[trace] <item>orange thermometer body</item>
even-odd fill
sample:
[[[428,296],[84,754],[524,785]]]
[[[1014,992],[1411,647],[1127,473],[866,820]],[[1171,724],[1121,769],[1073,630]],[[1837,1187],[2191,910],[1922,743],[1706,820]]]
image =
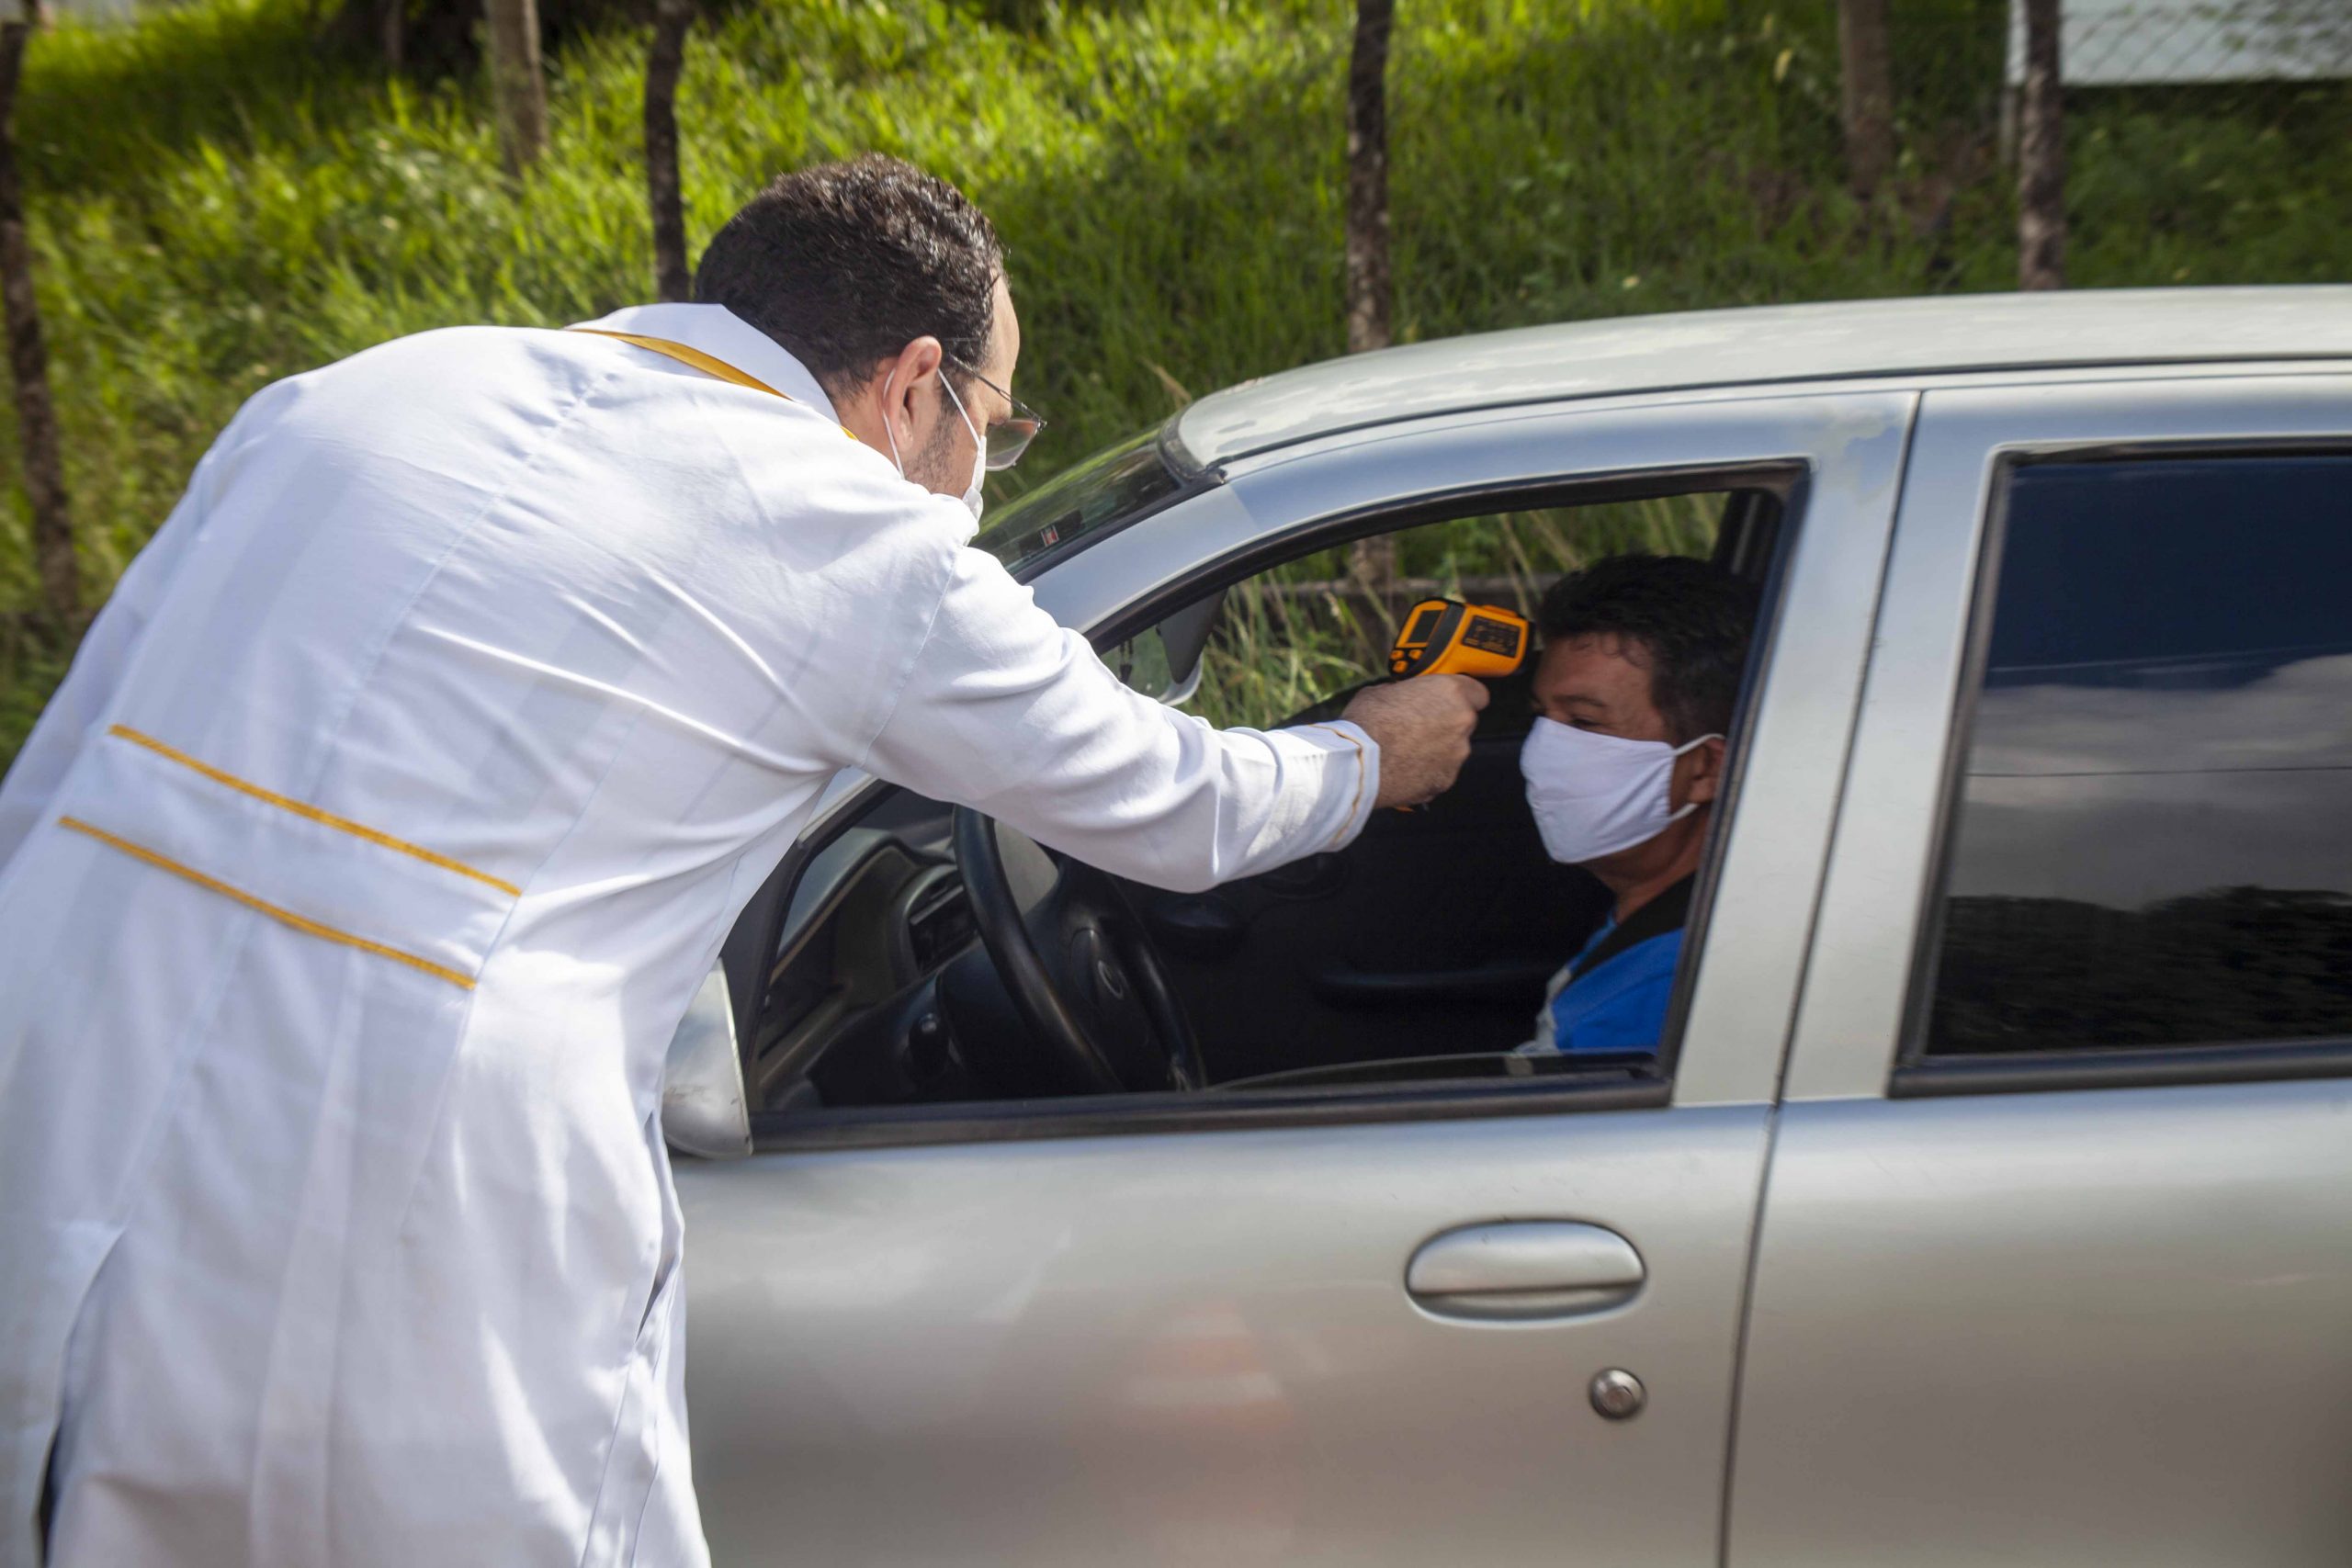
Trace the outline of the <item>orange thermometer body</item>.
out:
[[[1390,656],[1390,672],[1399,678],[1442,673],[1464,674],[1489,681],[1516,673],[1527,657],[1531,641],[1530,622],[1515,612],[1494,606],[1433,597],[1418,603],[1406,616]]]

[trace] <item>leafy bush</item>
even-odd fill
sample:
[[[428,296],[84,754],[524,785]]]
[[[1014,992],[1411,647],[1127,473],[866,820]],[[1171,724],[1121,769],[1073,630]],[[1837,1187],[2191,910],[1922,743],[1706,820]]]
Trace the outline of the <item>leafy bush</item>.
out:
[[[418,85],[319,46],[316,0],[191,0],[122,29],[63,28],[35,41],[20,115],[38,263],[90,588],[101,592],[165,513],[204,446],[258,386],[393,335],[458,321],[562,324],[645,296],[652,272],[639,158],[642,35],[627,28],[574,39],[555,61],[552,152],[526,191],[502,185],[477,78]],[[1054,419],[1026,481],[1219,385],[1340,352],[1340,86],[1350,12],[1343,0],[757,0],[716,16],[692,39],[680,102],[689,239],[705,237],[766,176],[808,160],[879,147],[940,170],[984,203],[1007,236],[1028,345],[1020,389]],[[1998,0],[1923,0],[1903,11],[1905,151],[1900,186],[1870,209],[1843,194],[1837,157],[1835,57],[1826,0],[1759,15],[1754,0],[1418,0],[1404,9],[1391,74],[1398,326],[1406,340],[1550,320],[1708,305],[2008,286],[2014,265],[2007,196],[1984,151],[2002,12]],[[2163,101],[2086,107],[2075,139],[2078,282],[2293,280],[2341,276],[2351,242],[2342,92],[2328,87],[2284,123],[2271,109],[2221,119]],[[0,416],[0,616],[31,593],[11,434]],[[0,759],[54,672],[0,650]]]

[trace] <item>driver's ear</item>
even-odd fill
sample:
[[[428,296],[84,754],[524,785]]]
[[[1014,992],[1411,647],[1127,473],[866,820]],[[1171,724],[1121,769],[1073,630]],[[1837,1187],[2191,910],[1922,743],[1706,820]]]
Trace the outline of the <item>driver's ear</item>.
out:
[[[1722,738],[1710,738],[1686,754],[1682,761],[1686,767],[1683,792],[1686,802],[1701,805],[1712,803],[1721,796],[1726,742]]]

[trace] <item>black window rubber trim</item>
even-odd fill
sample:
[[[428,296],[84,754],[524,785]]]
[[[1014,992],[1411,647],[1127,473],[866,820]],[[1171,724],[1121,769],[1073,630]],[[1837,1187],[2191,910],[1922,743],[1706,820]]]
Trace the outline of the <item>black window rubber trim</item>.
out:
[[[1671,1084],[1663,1078],[1622,1071],[1547,1083],[1424,1085],[1207,1097],[1165,1093],[1092,1096],[886,1109],[865,1108],[758,1112],[751,1118],[753,1153],[1169,1134],[1225,1132],[1579,1113],[1663,1108],[1671,1103]]]
[[[2105,1049],[1937,1057],[1898,1066],[1889,1078],[1889,1098],[1899,1099],[2352,1077],[2352,1036],[2308,1042],[2224,1043],[2139,1049]]]
[[[2352,456],[2352,446],[2341,438],[2251,436],[2087,441],[2000,453],[1996,459],[1970,591],[1966,637],[1934,813],[1935,832],[1888,1092],[1892,1098],[2352,1076],[2352,1067],[2301,1066],[2340,1047],[2329,1041],[2218,1043],[2143,1050],[2091,1048],[2064,1052],[1938,1055],[1931,1051],[1931,1021],[1939,982],[1963,789],[1982,698],[2016,476],[2026,468],[2131,465],[2146,468],[2178,462]]]

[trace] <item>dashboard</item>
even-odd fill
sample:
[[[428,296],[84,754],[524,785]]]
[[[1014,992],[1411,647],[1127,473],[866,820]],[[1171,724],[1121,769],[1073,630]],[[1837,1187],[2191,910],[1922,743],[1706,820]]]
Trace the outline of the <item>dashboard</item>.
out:
[[[1025,1034],[980,943],[963,882],[948,845],[952,807],[902,790],[894,790],[813,855],[797,880],[764,976],[745,1055],[746,1085],[755,1109],[766,1111],[960,1100],[1025,1091],[1019,1052],[1004,1043]],[[1051,894],[1058,872],[1049,856],[1018,834],[1000,831],[1008,874],[1024,910],[1033,908]],[[967,1051],[976,1034],[988,1037],[984,1053]]]

